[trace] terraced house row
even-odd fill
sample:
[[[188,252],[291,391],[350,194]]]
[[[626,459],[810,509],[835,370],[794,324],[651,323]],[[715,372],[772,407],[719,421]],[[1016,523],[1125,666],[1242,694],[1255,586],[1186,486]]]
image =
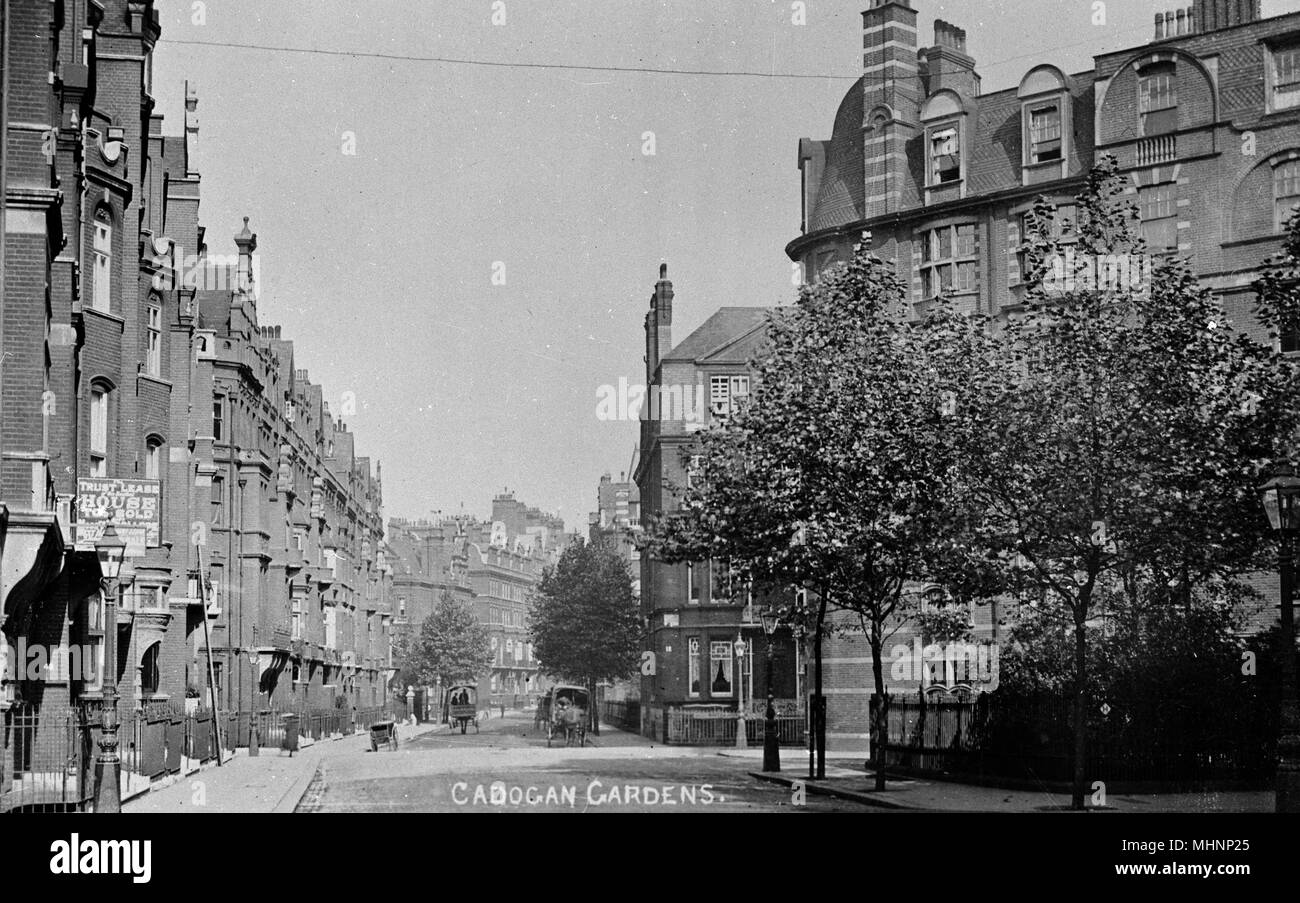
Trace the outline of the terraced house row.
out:
[[[384,560],[380,466],[358,453],[354,437],[295,359],[293,342],[259,319],[257,241],[246,220],[234,238],[210,242],[199,216],[201,178],[194,165],[198,97],[187,84],[183,128],[168,134],[155,108],[151,55],[161,33],[152,0],[9,0],[3,3],[3,109],[0,113],[0,178],[4,181],[2,363],[0,371],[0,657],[0,709],[55,717],[116,687],[123,709],[191,699],[232,711],[382,706],[389,652],[391,574]],[[126,541],[125,564],[107,588],[95,546],[114,533]],[[35,667],[30,650],[51,650]]]

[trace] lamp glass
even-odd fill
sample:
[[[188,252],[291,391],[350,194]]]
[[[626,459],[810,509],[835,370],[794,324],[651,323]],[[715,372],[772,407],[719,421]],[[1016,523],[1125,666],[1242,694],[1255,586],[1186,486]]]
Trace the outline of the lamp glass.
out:
[[[1271,528],[1276,531],[1282,529],[1278,489],[1274,486],[1268,486],[1261,492],[1263,506]]]
[[[103,575],[110,580],[118,579],[125,556],[126,543],[121,539],[112,523],[109,523],[95,546],[96,552],[100,562]]]
[[[775,613],[769,609],[764,611],[761,617],[764,633],[769,636],[773,634],[777,626],[778,618]]]

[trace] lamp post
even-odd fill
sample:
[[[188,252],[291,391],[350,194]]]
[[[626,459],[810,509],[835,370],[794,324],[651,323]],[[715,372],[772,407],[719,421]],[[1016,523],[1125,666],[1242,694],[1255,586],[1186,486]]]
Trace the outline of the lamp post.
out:
[[[767,670],[766,679],[767,705],[765,713],[763,772],[780,772],[779,739],[777,732],[777,726],[772,683],[773,663],[773,634],[779,626],[780,618],[769,605],[760,617],[767,642]]]
[[[118,813],[121,809],[121,789],[120,785],[121,765],[118,750],[117,697],[116,676],[117,664],[116,585],[125,556],[126,546],[110,520],[95,547],[101,570],[101,585],[104,597],[104,630],[105,636],[103,693],[101,715],[101,732],[95,766],[95,784],[94,809],[95,813]]]
[[[1293,603],[1295,576],[1295,536],[1300,530],[1300,481],[1289,462],[1276,462],[1270,470],[1267,482],[1259,489],[1263,505],[1271,527],[1279,536],[1278,564],[1280,589],[1280,625],[1282,651],[1280,728],[1278,741],[1275,808],[1277,812],[1300,812],[1300,691],[1297,687],[1297,679]]]
[[[746,647],[742,637],[739,633],[733,647],[737,661],[737,673],[734,678],[737,689],[738,710],[737,719],[737,731],[736,748],[747,748],[746,721],[744,707],[743,663]]]

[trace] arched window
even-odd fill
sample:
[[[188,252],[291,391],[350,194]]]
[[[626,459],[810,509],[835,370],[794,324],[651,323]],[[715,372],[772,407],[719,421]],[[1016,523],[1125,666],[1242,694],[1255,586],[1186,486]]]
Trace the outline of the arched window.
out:
[[[92,308],[104,312],[110,312],[111,306],[112,222],[108,209],[101,206],[96,212],[94,224],[93,251],[94,255]]]
[[[162,480],[162,456],[163,442],[161,438],[156,436],[150,436],[146,442],[144,474],[145,479]]]
[[[141,661],[140,679],[141,685],[141,693],[146,696],[157,694],[160,681],[159,667],[160,641],[150,646],[146,651]]]
[[[1176,70],[1173,62],[1161,61],[1143,68],[1138,74],[1138,95],[1141,126],[1142,135],[1163,134],[1177,129],[1178,122]]]
[[[94,477],[107,477],[108,432],[109,416],[109,389],[101,385],[92,386],[90,401],[90,443],[89,447],[90,475]]]

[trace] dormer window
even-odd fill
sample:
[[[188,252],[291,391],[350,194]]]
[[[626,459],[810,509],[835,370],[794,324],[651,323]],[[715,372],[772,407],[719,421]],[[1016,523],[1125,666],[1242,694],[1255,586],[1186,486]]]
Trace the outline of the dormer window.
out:
[[[950,126],[933,130],[930,134],[931,174],[931,184],[945,184],[959,181],[961,177],[960,150],[957,129]]]
[[[1146,68],[1138,75],[1139,107],[1142,135],[1148,135],[1166,133],[1177,129],[1177,97],[1175,68],[1173,63],[1157,63]]]
[[[1268,74],[1271,82],[1271,111],[1300,107],[1300,43],[1286,47],[1276,48],[1271,53],[1271,66]]]
[[[1029,110],[1029,135],[1029,163],[1034,164],[1060,160],[1062,156],[1062,135],[1060,107],[1054,103]]]

